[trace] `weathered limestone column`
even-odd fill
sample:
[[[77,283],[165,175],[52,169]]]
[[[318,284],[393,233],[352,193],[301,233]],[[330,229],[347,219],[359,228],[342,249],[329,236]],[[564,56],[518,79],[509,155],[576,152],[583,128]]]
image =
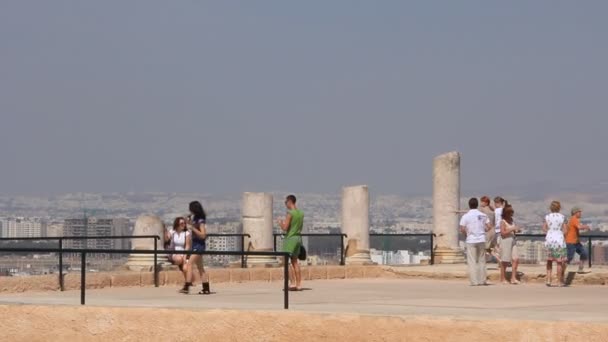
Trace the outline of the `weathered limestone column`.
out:
[[[370,257],[369,234],[369,196],[368,187],[364,185],[362,186],[353,186],[343,188],[342,199],[342,220],[341,229],[342,233],[347,234],[347,243],[345,249],[345,260],[346,264],[373,264]]]
[[[460,204],[460,154],[457,152],[451,152],[437,156],[434,160],[433,179],[433,215],[434,227],[432,232],[436,234],[435,263],[464,263],[465,261],[463,252],[459,246],[458,241],[459,212]]]
[[[274,244],[273,237],[273,199],[271,194],[267,193],[255,193],[245,192],[243,196],[242,210],[243,234],[249,234],[250,238],[245,237],[245,251],[273,251]],[[247,262],[248,267],[273,266],[278,266],[278,261],[273,256],[248,256]]]
[[[152,215],[142,215],[136,219],[133,235],[157,235],[161,238],[157,243],[157,250],[164,250],[163,241],[165,228],[163,222],[158,216]],[[153,271],[154,259],[153,254],[130,254],[126,265],[130,270],[137,271],[146,270]],[[154,250],[154,241],[151,239],[132,239],[132,250]],[[162,254],[157,256],[157,262],[161,264],[165,263],[166,256]]]

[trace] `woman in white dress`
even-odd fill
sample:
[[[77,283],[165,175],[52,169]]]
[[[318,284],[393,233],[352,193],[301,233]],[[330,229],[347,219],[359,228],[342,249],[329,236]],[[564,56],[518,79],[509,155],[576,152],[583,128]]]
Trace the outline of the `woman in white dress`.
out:
[[[554,261],[557,263],[557,275],[560,286],[566,286],[564,279],[564,267],[567,260],[567,250],[564,235],[567,231],[566,217],[560,213],[561,205],[559,201],[553,201],[550,206],[551,213],[545,216],[543,227],[543,230],[546,234],[545,245],[548,254],[546,270],[547,269],[546,287],[552,286],[552,265]]]
[[[177,217],[174,221],[173,228],[166,233],[165,240],[169,242],[168,250],[181,251],[190,250],[191,246],[191,233],[188,231],[185,218],[181,217]],[[177,265],[184,275],[184,279],[186,279],[186,266],[188,259],[186,254],[172,254],[167,256],[172,264]]]

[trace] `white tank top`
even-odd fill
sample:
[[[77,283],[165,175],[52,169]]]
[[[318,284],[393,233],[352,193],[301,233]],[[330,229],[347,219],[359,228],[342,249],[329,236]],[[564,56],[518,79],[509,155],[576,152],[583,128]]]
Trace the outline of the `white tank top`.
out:
[[[186,244],[186,237],[190,235],[189,231],[176,232],[175,230],[171,229],[169,233],[171,237],[171,241],[170,248],[172,250],[181,251],[185,250]]]

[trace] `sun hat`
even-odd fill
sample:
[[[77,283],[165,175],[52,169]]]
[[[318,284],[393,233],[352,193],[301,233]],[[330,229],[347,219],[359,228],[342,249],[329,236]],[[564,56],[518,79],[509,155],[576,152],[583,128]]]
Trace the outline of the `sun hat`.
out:
[[[578,207],[573,207],[571,211],[571,215],[573,216],[577,213],[582,211],[582,209]]]

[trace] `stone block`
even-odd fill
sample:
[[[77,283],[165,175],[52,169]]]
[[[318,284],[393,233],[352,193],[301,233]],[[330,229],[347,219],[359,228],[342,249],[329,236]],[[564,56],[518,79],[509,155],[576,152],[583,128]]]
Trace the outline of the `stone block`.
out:
[[[315,267],[310,267],[309,272],[309,276],[310,280],[319,280],[328,279],[328,271],[326,266],[313,266]]]
[[[270,276],[270,269],[268,268],[258,268],[254,269],[250,269],[250,280],[253,281],[270,281],[271,277]]]
[[[0,277],[0,292],[7,292],[12,293],[16,292],[37,291],[50,291],[59,290],[59,285],[58,274],[56,275],[28,276],[29,277]]]
[[[305,281],[309,281],[310,279],[310,267],[303,267],[301,268],[301,272],[302,280]]]
[[[178,270],[173,270],[169,271],[163,271],[160,276],[163,281],[163,285],[182,285],[184,282],[184,276],[182,272]]]
[[[363,278],[364,276],[364,269],[367,267],[372,267],[370,266],[348,266],[346,267],[345,268],[346,278],[348,279],[359,278]]]
[[[141,278],[139,272],[126,272],[122,273],[111,274],[111,287],[132,287],[137,286],[138,288],[141,284]]]
[[[209,274],[209,278],[211,283],[227,283],[231,282],[231,270],[234,270],[232,269],[206,269],[206,270]]]
[[[85,281],[87,289],[99,289],[109,287],[111,287],[112,280],[109,273],[87,273]],[[80,289],[81,285],[80,283],[81,279],[80,273],[71,273],[64,276],[64,286],[65,290],[76,290]]]
[[[327,279],[345,279],[346,277],[346,267],[342,266],[327,266]]]
[[[387,272],[385,272],[385,270],[378,266],[366,266],[363,268],[364,272],[364,277],[367,278],[379,278],[383,277],[388,276]]]
[[[284,279],[284,270],[281,266],[281,268],[273,268],[269,269],[270,279],[271,282],[279,281],[283,281]]]
[[[143,286],[154,286],[154,272],[151,272],[143,271],[141,272],[140,273],[140,285]],[[159,286],[163,286],[163,280],[160,276],[160,273],[159,275]]]
[[[232,269],[230,270],[231,276],[231,282],[238,282],[236,283],[248,281],[251,279],[250,276],[250,271],[247,269]]]

